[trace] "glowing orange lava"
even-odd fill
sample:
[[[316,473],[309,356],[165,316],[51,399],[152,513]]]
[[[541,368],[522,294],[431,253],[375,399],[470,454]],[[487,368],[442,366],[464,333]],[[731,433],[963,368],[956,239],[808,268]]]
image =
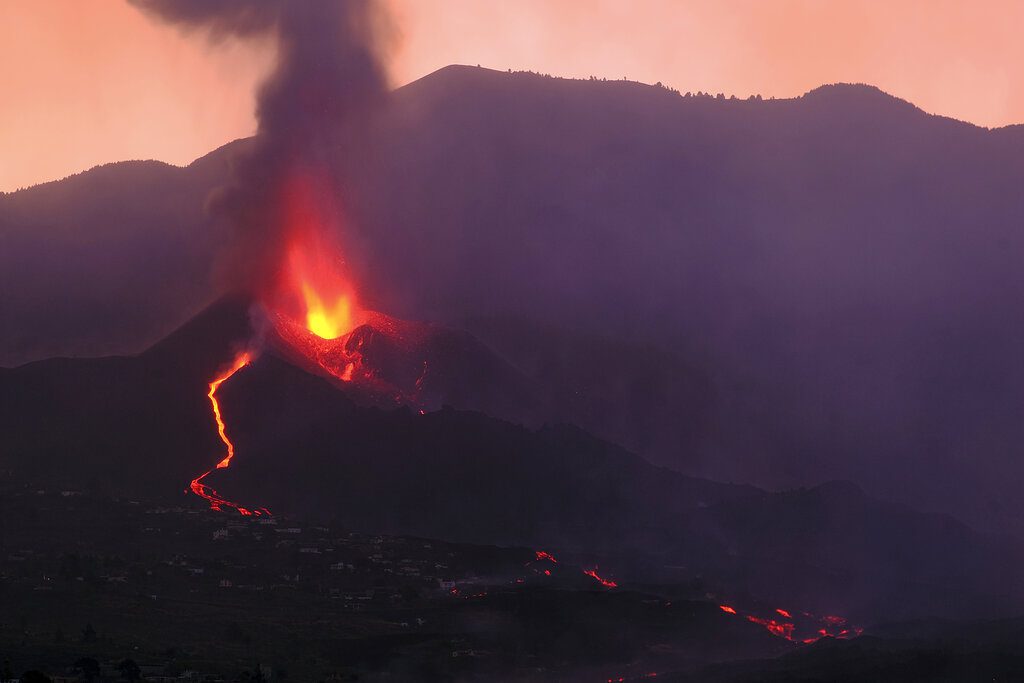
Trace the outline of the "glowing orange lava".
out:
[[[840,639],[846,639],[860,636],[863,632],[863,628],[850,626],[846,618],[834,615],[818,616],[804,611],[799,619],[794,619],[791,612],[777,607],[774,613],[790,621],[780,621],[770,617],[761,617],[750,613],[743,615],[747,621],[762,626],[772,634],[793,642],[808,644],[813,643],[824,637],[832,637]],[[722,603],[718,608],[727,614],[739,615],[737,609]],[[814,630],[812,635],[798,638],[797,631],[802,630],[806,633],[809,625]]]
[[[213,413],[217,426],[219,437],[226,447],[226,457],[215,466],[219,469],[228,467],[235,451],[234,446],[226,434],[226,426],[223,420],[219,402],[216,397],[216,391],[225,381],[251,362],[252,358],[250,352],[243,352],[236,357],[230,369],[223,375],[210,382],[207,395],[212,407]]]
[[[317,243],[325,240],[314,234],[298,235],[288,248],[287,257],[287,276],[291,286],[300,292],[304,311],[304,319],[307,329],[323,339],[335,339],[351,331],[355,326],[354,296],[329,263],[328,249]]]
[[[360,341],[351,339],[353,332],[375,315],[359,307],[340,239],[345,226],[335,191],[326,174],[308,170],[294,170],[281,190],[279,220],[281,225],[280,260],[261,294],[262,303],[270,315],[278,340],[295,356],[294,360],[308,363],[314,371],[319,370],[338,381],[346,383],[367,380],[374,374],[364,367]]]
[[[751,615],[747,615],[747,620],[751,622],[762,626],[774,635],[783,637],[789,640],[793,640],[793,634],[795,627],[794,623],[786,622],[780,622],[774,619],[766,619]]]
[[[223,469],[229,467],[235,452],[234,444],[227,435],[225,423],[223,419],[219,402],[216,396],[216,392],[222,384],[252,362],[253,358],[251,353],[247,351],[238,354],[229,369],[209,383],[207,396],[210,402],[219,437],[226,449],[226,456],[218,462],[214,469]],[[190,489],[194,494],[207,500],[210,504],[211,509],[219,511],[226,507],[233,508],[244,516],[259,516],[263,514],[270,514],[266,508],[249,509],[228,500],[219,495],[215,489],[201,482],[214,470],[209,470],[191,481]]]
[[[606,588],[616,588],[618,584],[615,581],[601,577],[597,572],[597,566],[592,569],[583,569],[583,574],[593,579]],[[534,551],[535,555],[535,562],[546,561],[550,562],[554,564],[558,564],[558,560],[551,554],[545,551]],[[550,570],[543,570],[544,575],[551,576]],[[531,563],[528,561],[527,566]]]
[[[617,583],[611,580],[603,578],[597,574],[597,568],[595,567],[594,569],[584,570],[584,574],[592,578],[603,586],[609,588],[617,588]]]
[[[345,264],[334,236],[338,234],[340,215],[331,186],[324,175],[296,170],[282,186],[280,201],[281,213],[277,218],[281,223],[280,261],[261,294],[263,304],[273,315],[279,334],[299,353],[342,381],[351,381],[360,359],[357,354],[348,352],[340,340],[356,327],[361,314],[355,303],[354,290],[345,276]],[[244,352],[235,357],[229,369],[209,383],[208,395],[220,438],[226,449],[225,455],[214,469],[228,468],[236,450],[228,435],[216,394],[221,385],[253,360],[251,352]],[[270,514],[263,508],[251,510],[227,500],[202,481],[212,470],[192,480],[190,488],[195,494],[209,501],[212,509],[233,508],[243,515]]]
[[[270,293],[270,309],[298,322],[315,335],[326,340],[338,339],[356,327],[361,314],[356,302],[355,291],[346,275],[347,269],[337,237],[340,231],[341,213],[329,184],[315,173],[295,172],[284,188],[281,219],[284,234],[283,257],[275,290]]]

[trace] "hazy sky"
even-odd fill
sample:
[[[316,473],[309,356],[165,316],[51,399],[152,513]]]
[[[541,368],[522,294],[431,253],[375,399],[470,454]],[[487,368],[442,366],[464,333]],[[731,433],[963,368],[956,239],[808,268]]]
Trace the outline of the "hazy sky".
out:
[[[566,76],[602,76],[664,83],[680,89],[784,97],[796,96],[825,82],[868,82],[934,112],[990,126],[1024,122],[1024,3],[1017,0],[629,0],[390,0],[403,38],[391,68],[396,86],[451,63],[479,64],[499,69],[528,69]],[[0,0],[0,191],[64,176],[109,161],[147,157],[182,164],[254,129],[252,90],[271,60],[268,46],[228,44],[213,48],[200,39],[151,22],[121,0]]]

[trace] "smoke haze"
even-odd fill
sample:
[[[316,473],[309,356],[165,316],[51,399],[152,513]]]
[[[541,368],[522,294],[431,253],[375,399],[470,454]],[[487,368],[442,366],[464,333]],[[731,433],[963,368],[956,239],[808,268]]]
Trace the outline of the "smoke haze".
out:
[[[258,130],[252,146],[237,157],[232,185],[211,196],[210,209],[230,222],[237,234],[223,270],[231,287],[254,292],[271,280],[282,245],[281,197],[295,174],[308,174],[312,168],[324,182],[317,183],[316,192],[330,193],[334,184],[329,160],[338,156],[338,129],[364,116],[389,89],[383,61],[394,38],[386,13],[375,0],[357,0],[302,2],[247,0],[130,0],[136,7],[161,20],[188,30],[206,31],[214,43],[228,37],[271,37],[276,40],[277,62],[272,75],[261,85],[257,99]]]

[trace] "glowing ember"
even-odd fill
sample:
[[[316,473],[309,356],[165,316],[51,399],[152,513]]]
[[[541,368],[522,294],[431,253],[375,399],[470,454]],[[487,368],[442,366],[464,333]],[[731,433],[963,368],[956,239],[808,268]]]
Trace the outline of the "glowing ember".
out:
[[[593,569],[589,570],[584,570],[584,574],[592,578],[607,588],[617,588],[617,583],[611,580],[603,578],[597,574],[597,566]]]
[[[227,435],[225,423],[223,419],[219,402],[216,396],[216,392],[222,384],[252,362],[252,354],[247,351],[237,355],[229,369],[209,383],[207,396],[210,402],[217,427],[218,434],[226,449],[226,455],[213,469],[224,469],[229,467],[235,452],[234,444]],[[226,499],[222,497],[211,487],[202,483],[203,479],[209,475],[213,470],[209,470],[191,481],[190,490],[196,495],[207,500],[210,504],[211,509],[219,511],[225,507],[229,507],[234,509],[244,516],[259,516],[263,514],[270,514],[266,508],[248,509]]]
[[[769,617],[761,617],[754,614],[744,614],[746,621],[760,625],[774,635],[784,638],[792,642],[797,642],[807,644],[813,643],[823,637],[832,637],[842,639],[857,637],[863,633],[863,628],[849,626],[846,618],[833,615],[819,617],[804,611],[800,620],[794,620],[792,613],[778,607],[774,613],[790,621],[782,621]],[[803,629],[806,634],[808,621],[815,630],[811,636],[797,637],[796,632]],[[718,609],[729,614],[738,615],[738,611],[729,605],[721,604]]]
[[[753,623],[761,625],[773,634],[787,639],[792,640],[795,627],[794,623],[786,622],[779,622],[773,619],[764,619],[751,615],[747,615],[747,620]]]
[[[299,358],[344,383],[369,379],[373,373],[363,367],[362,346],[366,338],[352,335],[354,331],[375,315],[360,309],[338,239],[343,227],[342,215],[330,183],[317,173],[294,171],[282,192],[280,221],[283,235],[281,257],[276,277],[262,294],[262,303],[271,316],[277,336]]]
[[[612,580],[604,578],[597,574],[597,566],[592,569],[586,570],[582,570],[585,575],[593,579],[606,588],[616,588],[618,584]],[[536,562],[545,561],[558,564],[558,560],[551,554],[545,551],[535,551]],[[544,570],[544,575],[551,576],[550,570]],[[528,561],[527,565],[531,564]]]

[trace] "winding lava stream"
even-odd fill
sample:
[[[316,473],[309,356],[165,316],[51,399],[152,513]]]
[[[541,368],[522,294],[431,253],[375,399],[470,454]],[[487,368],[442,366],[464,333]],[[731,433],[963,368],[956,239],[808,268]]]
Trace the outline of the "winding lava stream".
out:
[[[258,516],[272,514],[265,508],[249,509],[224,498],[214,489],[201,481],[216,469],[225,469],[229,467],[235,453],[235,448],[233,443],[227,435],[225,422],[222,417],[220,406],[216,393],[219,387],[238,372],[252,362],[253,358],[251,352],[245,351],[236,356],[230,368],[221,375],[210,382],[207,396],[211,404],[213,415],[217,426],[218,434],[226,449],[226,455],[215,467],[192,480],[189,488],[196,495],[208,501],[212,510],[221,511],[226,507],[234,509],[243,516]]]

